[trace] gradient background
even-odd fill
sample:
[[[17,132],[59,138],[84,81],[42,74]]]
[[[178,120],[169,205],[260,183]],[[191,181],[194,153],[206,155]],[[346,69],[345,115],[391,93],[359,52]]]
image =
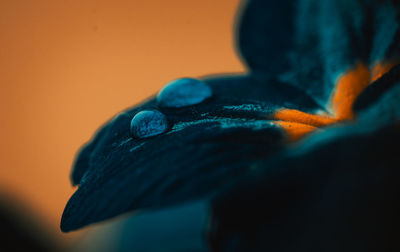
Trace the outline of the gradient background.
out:
[[[69,175],[74,156],[80,146],[87,141],[101,124],[118,112],[141,101],[161,88],[166,82],[179,77],[189,76],[193,77],[216,73],[245,71],[235,52],[232,30],[240,0],[74,0],[0,0],[0,110],[1,114],[0,133],[0,192],[20,201],[31,209],[49,231],[65,242],[70,242],[83,233],[63,234],[59,231],[59,221],[65,204],[75,189],[70,184]]]

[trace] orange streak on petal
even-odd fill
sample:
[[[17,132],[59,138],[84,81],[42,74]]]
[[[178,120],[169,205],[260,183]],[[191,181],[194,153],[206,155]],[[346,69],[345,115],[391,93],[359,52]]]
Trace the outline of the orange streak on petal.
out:
[[[288,135],[289,140],[291,141],[295,141],[308,134],[318,129],[316,127],[305,124],[293,122],[279,121],[277,121],[273,123],[275,123],[281,126],[285,131]]]
[[[389,63],[385,63],[379,62],[374,65],[371,72],[371,83],[375,81],[381,77],[385,74],[392,68],[397,64],[394,62]]]
[[[294,122],[298,123],[307,124],[311,126],[319,127],[326,126],[333,123],[337,121],[336,119],[328,117],[328,115],[316,115],[303,112],[298,110],[290,109],[279,109],[274,115],[274,119],[290,122]]]
[[[335,114],[337,119],[342,120],[354,119],[354,114],[352,110],[352,106],[355,100],[364,89],[369,85],[370,81],[370,72],[366,65],[361,63],[353,70],[351,70],[340,76],[337,82],[335,90],[331,99],[330,106],[332,110]]]
[[[344,120],[350,120],[354,118],[354,113],[352,109],[353,104],[362,91],[372,82],[373,82],[389,71],[397,62],[390,63],[378,63],[373,66],[371,70],[363,63],[358,64],[355,68],[342,74],[338,79],[329,103],[330,108],[334,116],[311,114],[292,109],[281,109],[275,112],[273,119],[281,121],[276,121],[275,123],[281,126],[287,133],[289,137],[289,140],[294,141],[311,132],[316,130],[320,127],[326,126]]]

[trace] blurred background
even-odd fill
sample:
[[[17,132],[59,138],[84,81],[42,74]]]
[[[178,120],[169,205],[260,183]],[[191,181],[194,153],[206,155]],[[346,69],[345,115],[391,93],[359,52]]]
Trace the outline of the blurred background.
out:
[[[63,248],[69,248],[89,232],[101,228],[101,224],[68,234],[60,233],[59,224],[64,205],[75,190],[70,184],[69,175],[74,156],[81,145],[89,139],[101,124],[118,112],[141,101],[159,90],[164,84],[173,79],[186,76],[195,77],[216,73],[245,71],[235,52],[233,28],[235,21],[240,0],[34,0],[0,0],[0,110],[1,114],[0,133],[0,199],[3,205],[21,227],[36,227],[50,236]],[[24,220],[33,220],[33,225]]]

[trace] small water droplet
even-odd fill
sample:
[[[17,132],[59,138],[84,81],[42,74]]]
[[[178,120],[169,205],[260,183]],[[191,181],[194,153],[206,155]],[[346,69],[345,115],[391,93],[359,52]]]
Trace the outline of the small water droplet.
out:
[[[163,107],[172,107],[176,108],[188,106],[197,104],[202,102],[208,98],[212,96],[212,91],[208,84],[202,81],[196,79],[190,78],[182,78],[173,81],[167,84],[159,93],[157,97],[158,104]]]
[[[162,113],[156,110],[145,110],[136,114],[131,121],[131,131],[134,137],[139,138],[145,138],[161,134],[165,132],[168,128],[168,122],[166,116]]]

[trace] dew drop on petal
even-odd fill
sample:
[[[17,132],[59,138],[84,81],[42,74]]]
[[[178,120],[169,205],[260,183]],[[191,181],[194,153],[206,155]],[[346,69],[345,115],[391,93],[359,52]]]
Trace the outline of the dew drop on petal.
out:
[[[212,97],[212,91],[208,84],[202,81],[196,79],[190,78],[182,78],[173,81],[167,84],[158,94],[157,99],[159,106],[164,107],[169,107],[176,108],[188,106],[197,104],[202,102],[208,98]]]
[[[168,122],[166,116],[162,113],[156,110],[145,110],[136,114],[131,121],[131,126],[130,124],[131,131],[134,137],[139,138],[145,138],[150,137],[164,133],[168,128]]]

